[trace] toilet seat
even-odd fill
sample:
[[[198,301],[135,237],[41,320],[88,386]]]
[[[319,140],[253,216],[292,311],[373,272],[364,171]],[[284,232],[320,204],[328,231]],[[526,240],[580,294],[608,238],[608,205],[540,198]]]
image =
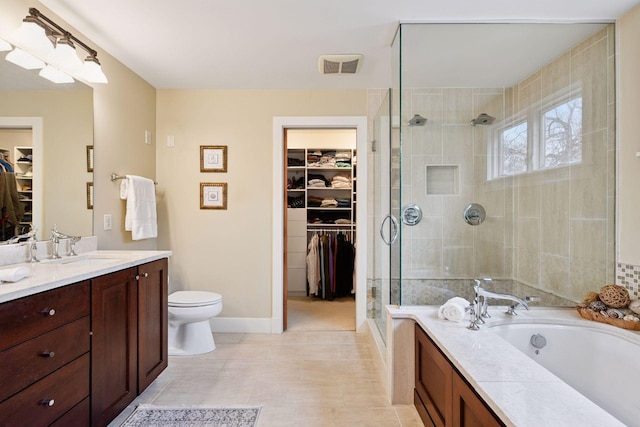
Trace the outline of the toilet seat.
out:
[[[178,291],[168,295],[168,305],[174,307],[198,307],[212,305],[219,303],[222,299],[221,295],[213,292],[203,291]]]

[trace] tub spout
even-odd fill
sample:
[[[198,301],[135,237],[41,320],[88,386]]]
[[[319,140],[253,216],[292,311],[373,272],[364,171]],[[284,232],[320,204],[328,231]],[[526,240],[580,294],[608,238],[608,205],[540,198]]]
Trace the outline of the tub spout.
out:
[[[485,323],[482,317],[490,317],[487,312],[487,299],[499,299],[512,301],[515,303],[508,307],[506,313],[512,316],[517,316],[515,309],[521,306],[528,310],[529,309],[528,305],[524,300],[513,295],[496,293],[488,291],[482,287],[482,280],[475,280],[474,289],[475,297],[472,305],[471,316],[471,322],[467,329],[478,330],[480,325]],[[490,279],[482,279],[486,282],[490,281]]]

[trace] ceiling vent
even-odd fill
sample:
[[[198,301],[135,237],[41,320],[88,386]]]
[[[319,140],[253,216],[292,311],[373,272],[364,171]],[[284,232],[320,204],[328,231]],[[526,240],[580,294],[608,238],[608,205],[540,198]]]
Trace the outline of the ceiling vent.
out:
[[[318,66],[320,74],[356,74],[359,70],[364,56],[360,54],[349,54],[347,55],[323,55],[319,57]]]

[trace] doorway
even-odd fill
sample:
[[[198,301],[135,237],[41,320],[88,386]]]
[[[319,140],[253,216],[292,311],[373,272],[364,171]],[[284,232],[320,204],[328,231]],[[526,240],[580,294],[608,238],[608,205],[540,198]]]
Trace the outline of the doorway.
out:
[[[286,195],[285,252],[286,330],[355,330],[355,242],[356,232],[355,211],[357,204],[357,157],[355,128],[310,128],[300,129],[286,128],[285,133],[285,151],[283,160],[286,165]]]
[[[367,152],[366,117],[274,117],[273,154],[274,171],[283,171],[274,173],[274,197],[272,230],[273,234],[272,307],[272,333],[280,333],[287,329],[288,323],[288,280],[287,276],[288,272],[287,254],[289,241],[287,231],[288,218],[286,204],[288,195],[286,191],[286,151],[288,147],[286,139],[288,130],[303,129],[327,130],[348,129],[355,129],[355,151]],[[357,188],[357,202],[353,211],[354,233],[354,246],[365,249],[355,252],[355,262],[353,300],[355,315],[354,330],[364,326],[366,311],[366,235],[365,231],[367,219],[366,210],[366,155],[357,159],[358,170],[364,171],[358,175]],[[304,216],[302,221],[306,224],[308,218]],[[303,239],[306,244],[306,234]]]

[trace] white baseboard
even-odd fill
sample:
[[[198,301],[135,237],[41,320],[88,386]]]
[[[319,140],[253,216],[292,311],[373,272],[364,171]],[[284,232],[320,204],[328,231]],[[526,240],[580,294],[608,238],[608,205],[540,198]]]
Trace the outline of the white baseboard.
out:
[[[212,330],[213,332],[224,333],[272,333],[272,320],[269,318],[224,318],[216,317],[210,320]]]

